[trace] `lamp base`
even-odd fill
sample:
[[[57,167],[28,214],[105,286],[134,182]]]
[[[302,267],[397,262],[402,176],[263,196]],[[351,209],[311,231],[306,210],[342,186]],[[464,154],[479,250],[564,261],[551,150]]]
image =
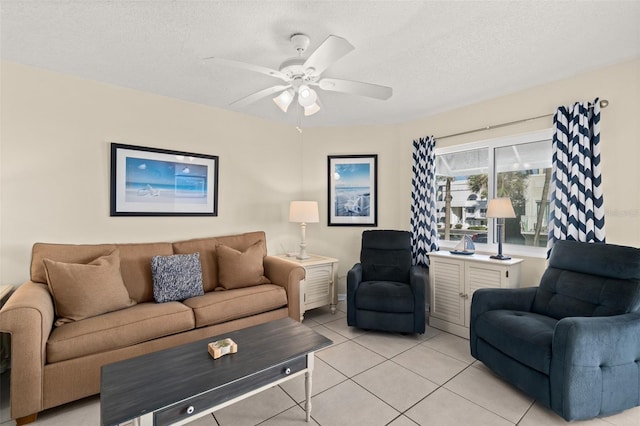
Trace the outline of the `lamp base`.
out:
[[[305,239],[306,229],[306,223],[303,222],[300,224],[301,228],[301,237],[300,248],[299,252],[296,257],[299,260],[304,260],[309,258],[309,257],[306,250],[306,243]]]
[[[511,258],[511,257],[506,255],[500,254],[496,255],[490,256],[491,259],[502,260],[510,260]]]

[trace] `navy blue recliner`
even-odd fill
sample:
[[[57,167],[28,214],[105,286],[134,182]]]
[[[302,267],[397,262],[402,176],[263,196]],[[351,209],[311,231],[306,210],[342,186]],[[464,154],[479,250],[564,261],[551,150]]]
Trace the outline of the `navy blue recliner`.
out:
[[[382,230],[363,231],[360,261],[347,274],[347,325],[367,329],[406,333],[416,333],[421,334],[425,332],[425,296],[428,280],[428,269],[412,265],[411,244],[411,234],[406,231]]]
[[[499,375],[567,420],[587,419],[611,414],[640,405],[640,249],[609,244],[595,244],[570,241],[557,241],[554,245],[539,287],[512,289],[481,289],[474,293],[471,306],[470,335],[471,354]]]

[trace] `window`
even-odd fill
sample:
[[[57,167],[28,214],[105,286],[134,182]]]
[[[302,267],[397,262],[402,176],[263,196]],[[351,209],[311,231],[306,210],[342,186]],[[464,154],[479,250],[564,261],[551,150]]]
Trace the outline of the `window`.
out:
[[[548,204],[551,173],[551,130],[549,130],[449,147],[436,149],[436,179],[438,187],[437,210],[439,237],[441,241],[457,241],[467,234],[477,243],[492,243],[496,241],[493,221],[486,218],[487,201],[496,197],[510,197],[517,217],[505,219],[504,243],[523,246],[546,247],[549,208]]]

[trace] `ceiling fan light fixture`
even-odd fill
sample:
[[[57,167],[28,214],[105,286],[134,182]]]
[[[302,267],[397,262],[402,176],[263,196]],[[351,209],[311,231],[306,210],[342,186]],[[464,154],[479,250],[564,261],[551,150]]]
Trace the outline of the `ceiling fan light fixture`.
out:
[[[311,106],[316,103],[317,97],[317,93],[306,85],[301,85],[298,90],[298,101],[300,105],[306,108]]]
[[[314,102],[311,106],[308,107],[304,107],[304,114],[305,116],[309,116],[314,114],[318,112],[321,109],[319,104],[316,102]]]
[[[292,88],[284,91],[279,95],[273,99],[274,103],[284,112],[287,112],[289,106],[292,102],[294,98],[295,94]]]

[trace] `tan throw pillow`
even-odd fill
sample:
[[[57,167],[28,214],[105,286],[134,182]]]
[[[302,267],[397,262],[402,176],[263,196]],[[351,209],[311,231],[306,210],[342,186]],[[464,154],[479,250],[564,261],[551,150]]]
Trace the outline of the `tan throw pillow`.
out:
[[[216,248],[218,260],[218,277],[219,285],[227,289],[246,287],[270,283],[270,280],[264,276],[264,271],[263,260],[266,255],[266,251],[263,240],[259,240],[243,252],[241,252],[233,248],[220,244]]]
[[[43,261],[49,289],[53,296],[57,318],[56,325],[80,320],[135,305],[135,301],[130,298],[121,276],[119,250],[117,249],[107,255],[102,256],[87,264],[64,263],[45,258]]]

